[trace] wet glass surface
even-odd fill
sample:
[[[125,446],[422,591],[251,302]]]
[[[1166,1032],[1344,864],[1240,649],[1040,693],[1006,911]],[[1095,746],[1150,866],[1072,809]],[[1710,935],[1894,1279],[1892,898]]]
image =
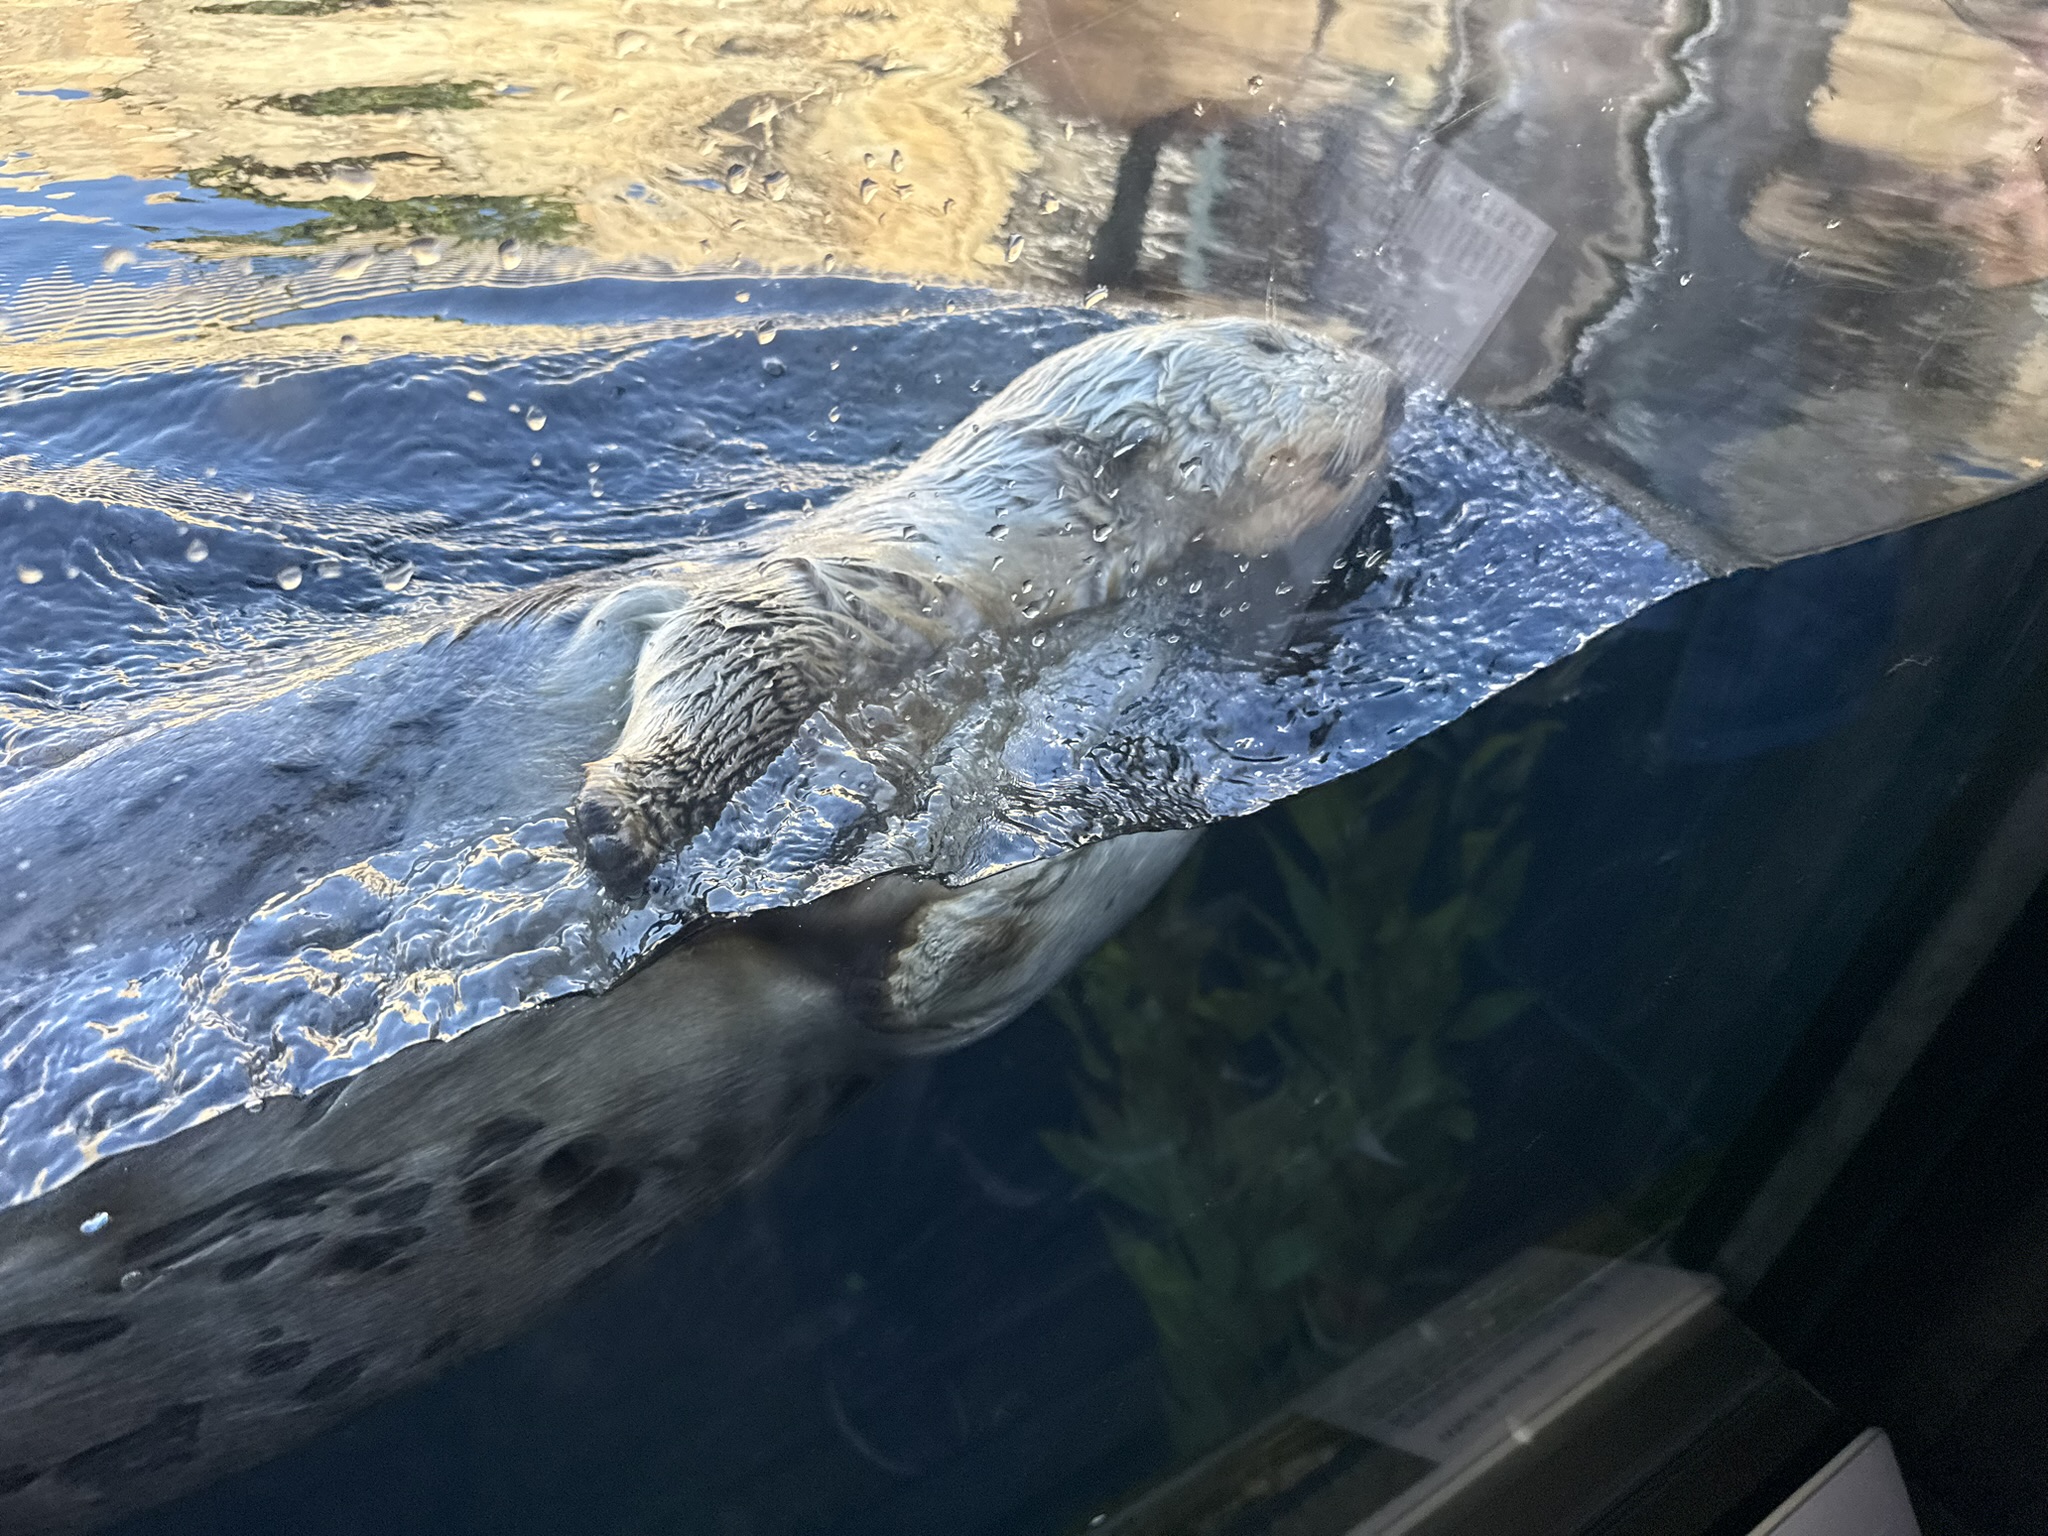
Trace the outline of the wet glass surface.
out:
[[[0,843],[7,993],[0,1019],[0,1363],[15,1362],[0,1494],[49,1530],[107,1518],[328,1432],[136,1529],[1034,1530],[1152,1529],[1144,1493],[1538,1245],[1631,1254],[1668,1226],[1747,1115],[2032,656],[2037,533],[2006,512],[1896,533],[2040,476],[2048,366],[2048,60],[2031,11],[1961,3],[1054,3],[854,6],[414,0],[52,1],[0,15]],[[832,568],[848,615],[828,650],[860,652],[883,588],[868,546],[918,542],[924,494],[957,512],[1000,617],[916,586],[928,647],[816,699],[628,889],[607,874],[585,765],[617,758],[638,638],[675,608],[648,583],[744,592],[724,632],[763,628],[749,572]],[[1407,387],[1380,465],[1378,373],[1204,399],[1214,451],[1180,448],[1164,415],[1108,436],[1029,370],[1219,315],[1374,350]],[[1117,517],[1163,484],[1219,497],[1297,452],[1320,457],[1272,503],[1322,509],[1285,532],[1142,548]],[[1082,467],[1050,503],[1006,459],[965,492],[928,474],[981,433]],[[632,1252],[584,1303],[522,1332],[590,1274]],[[862,507],[858,558],[814,531]],[[1284,1465],[1356,1468],[1315,1436]],[[1226,464],[1253,417],[1281,435]]]

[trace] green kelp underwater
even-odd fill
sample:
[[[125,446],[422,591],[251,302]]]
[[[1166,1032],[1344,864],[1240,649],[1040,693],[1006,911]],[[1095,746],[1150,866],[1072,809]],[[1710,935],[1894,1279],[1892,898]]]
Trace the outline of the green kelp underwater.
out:
[[[1489,734],[1484,721],[1443,730],[1370,769],[1213,832],[1166,890],[1116,939],[1095,954],[1050,1000],[1080,1046],[1083,1132],[1048,1132],[1047,1145],[1065,1166],[1115,1203],[1104,1221],[1116,1259],[1146,1303],[1157,1330],[1174,1434],[1184,1450],[1210,1446],[1401,1323],[1398,1275],[1460,1201],[1476,1126],[1466,1085],[1446,1059],[1446,1048],[1496,1032],[1535,1001],[1523,988],[1471,989],[1470,961],[1510,920],[1524,887],[1529,846],[1515,837],[1525,787],[1556,725],[1545,720]]]

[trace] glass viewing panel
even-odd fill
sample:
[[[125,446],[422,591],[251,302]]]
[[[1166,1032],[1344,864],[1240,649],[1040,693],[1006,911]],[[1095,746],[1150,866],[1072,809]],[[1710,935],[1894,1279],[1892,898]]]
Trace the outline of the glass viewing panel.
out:
[[[2026,8],[1940,0],[1275,0],[553,0],[47,0],[0,16],[0,1252],[0,1530],[1223,1533],[1434,1531],[1481,1474],[1597,1415],[1602,1391],[1724,1323],[1758,1237],[1705,1274],[1666,1246],[1903,881],[1941,849],[1955,793],[2042,668],[2044,525],[2017,501],[2048,455],[2048,35]]]

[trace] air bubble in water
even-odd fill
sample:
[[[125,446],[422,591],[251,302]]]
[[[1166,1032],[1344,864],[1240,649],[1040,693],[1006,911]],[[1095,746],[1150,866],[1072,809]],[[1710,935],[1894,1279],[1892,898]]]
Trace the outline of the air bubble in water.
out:
[[[277,585],[283,590],[289,592],[299,588],[303,580],[303,571],[299,565],[289,565],[280,569],[276,574]]]
[[[34,585],[40,583],[44,578],[44,573],[41,568],[27,564],[18,564],[16,570],[17,580],[24,585]]]
[[[197,563],[205,561],[210,553],[207,545],[202,539],[195,537],[187,545],[184,550],[184,557],[188,562]]]
[[[523,252],[519,241],[515,238],[507,238],[500,243],[497,250],[498,262],[502,270],[511,271],[519,267],[523,259]]]
[[[381,587],[387,592],[396,593],[404,591],[412,582],[416,573],[416,567],[409,561],[400,563],[382,573],[379,578]]]
[[[750,172],[745,164],[738,162],[730,163],[724,174],[724,183],[727,191],[734,195],[744,194],[750,183]]]
[[[531,431],[538,432],[545,427],[547,419],[546,413],[537,405],[528,408],[524,416],[525,423]]]
[[[101,264],[101,269],[104,273],[112,274],[134,264],[138,259],[137,253],[132,249],[125,247],[116,247],[108,251]]]

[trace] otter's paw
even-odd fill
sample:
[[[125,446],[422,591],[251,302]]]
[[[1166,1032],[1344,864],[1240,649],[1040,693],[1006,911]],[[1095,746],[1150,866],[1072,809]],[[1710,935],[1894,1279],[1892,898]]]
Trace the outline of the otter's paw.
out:
[[[569,811],[569,833],[593,875],[611,896],[620,901],[636,902],[644,895],[646,882],[662,855],[660,841],[646,819],[618,793],[603,786],[589,784]]]

